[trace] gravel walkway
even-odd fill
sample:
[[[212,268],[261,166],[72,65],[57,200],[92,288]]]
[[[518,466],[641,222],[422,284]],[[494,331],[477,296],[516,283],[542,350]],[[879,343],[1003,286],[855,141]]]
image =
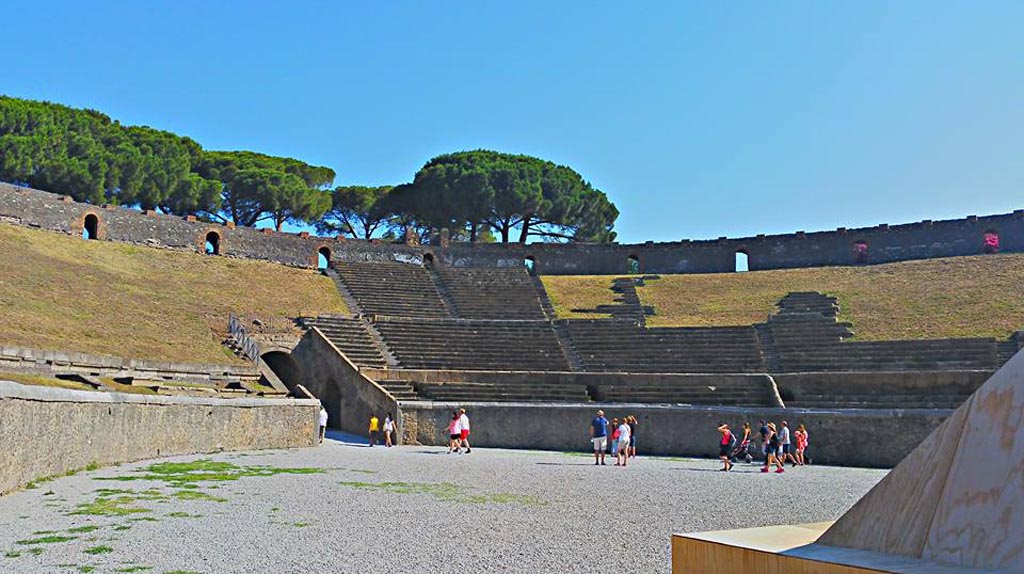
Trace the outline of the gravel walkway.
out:
[[[731,473],[719,473],[717,460],[641,458],[624,468],[594,466],[592,458],[579,454],[478,449],[467,455],[449,455],[437,447],[370,448],[346,443],[339,434],[320,448],[171,458],[156,463],[210,460],[230,464],[215,466],[203,463],[186,473],[150,462],[124,465],[64,477],[0,498],[0,572],[35,573],[84,572],[316,573],[339,572],[363,573],[600,572],[670,572],[670,533],[835,519],[883,476],[885,471],[814,466],[795,469],[781,475],[761,475],[757,466],[738,465]]]

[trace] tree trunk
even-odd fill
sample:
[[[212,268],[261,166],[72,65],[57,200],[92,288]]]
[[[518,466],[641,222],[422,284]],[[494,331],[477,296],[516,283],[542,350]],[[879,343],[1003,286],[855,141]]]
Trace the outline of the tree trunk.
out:
[[[518,241],[521,244],[525,244],[529,233],[530,222],[528,218],[523,220],[520,235]]]

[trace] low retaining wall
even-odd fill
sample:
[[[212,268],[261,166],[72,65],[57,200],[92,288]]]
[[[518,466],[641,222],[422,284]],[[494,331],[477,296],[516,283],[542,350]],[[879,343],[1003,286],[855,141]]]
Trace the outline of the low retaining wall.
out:
[[[466,408],[471,420],[471,444],[481,447],[534,449],[590,452],[589,424],[597,409],[603,409],[609,419],[633,413],[638,417],[638,454],[646,455],[717,457],[719,435],[715,428],[724,421],[737,430],[745,420],[750,422],[756,435],[759,420],[788,421],[793,430],[800,424],[806,425],[810,439],[809,454],[816,463],[850,466],[887,468],[894,466],[950,414],[951,410],[840,410],[681,406],[632,404],[496,403],[450,403],[402,402],[403,444],[446,445],[445,432],[453,408]]]
[[[1,346],[0,351],[0,370],[37,373],[74,374],[110,377],[129,377],[147,380],[160,380],[203,383],[215,385],[224,385],[232,382],[259,380],[260,374],[255,366],[245,365],[193,363],[178,363],[71,352],[47,350],[8,346]]]
[[[312,400],[276,399],[225,399],[149,396],[81,391],[19,384],[0,380],[0,495],[39,478],[58,475],[94,464],[105,465],[165,456],[223,451],[307,447],[316,445],[319,402]]]
[[[901,372],[823,372],[776,374],[772,376],[784,398],[788,396],[798,402],[802,394],[873,394],[877,395],[928,392],[934,394],[961,394],[966,397],[978,389],[995,371],[976,370],[974,371],[923,371]]]

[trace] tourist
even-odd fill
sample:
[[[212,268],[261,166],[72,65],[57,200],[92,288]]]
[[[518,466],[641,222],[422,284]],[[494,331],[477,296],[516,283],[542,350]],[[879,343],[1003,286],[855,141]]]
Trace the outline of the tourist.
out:
[[[328,420],[328,413],[322,404],[319,413],[319,443],[323,443],[327,426]]]
[[[721,433],[719,453],[719,457],[723,462],[723,468],[719,469],[722,471],[730,471],[733,465],[730,460],[733,447],[735,446],[736,438],[726,423],[723,423],[716,429]]]
[[[768,441],[769,429],[765,420],[759,420],[760,424],[759,433],[761,441],[761,447],[762,453],[765,457],[767,463],[768,447]]]
[[[796,460],[799,465],[805,465],[805,453],[808,443],[808,435],[804,425],[800,424],[794,434],[796,441]]]
[[[391,412],[386,415],[383,428],[384,430],[385,445],[389,448],[393,446],[393,435],[396,425]]]
[[[459,416],[460,446],[464,448],[467,454],[471,452],[469,441],[470,429],[470,421],[465,409],[460,409]]]
[[[618,418],[613,418],[612,423],[612,427],[611,444],[610,453],[616,456],[617,459],[618,448],[619,428],[620,424]]]
[[[605,465],[605,450],[607,447],[607,430],[609,422],[604,416],[604,410],[598,410],[595,417],[591,422],[590,428],[591,440],[593,447],[595,459],[595,465]]]
[[[448,427],[449,439],[449,448],[448,453],[457,452],[455,453],[460,453],[459,442],[461,438],[461,434],[459,426],[460,418],[458,411],[453,411],[451,421],[450,419]]]
[[[379,430],[379,420],[375,414],[371,414],[369,421],[369,446],[372,447],[376,445],[377,434]]]
[[[770,422],[766,424],[768,433],[767,439],[766,460],[764,465],[761,470],[762,473],[768,473],[772,464],[777,467],[776,473],[784,473],[783,463],[779,461],[778,454],[779,456],[781,445],[779,436],[776,430],[776,425]]]
[[[630,430],[629,441],[629,457],[636,458],[636,429],[638,422],[636,415],[629,415],[628,422]]]
[[[790,430],[787,421],[781,421],[781,428],[779,431],[780,439],[780,443],[782,451],[780,455],[781,457],[781,463],[784,465],[788,460],[792,462],[792,466],[796,467],[796,460],[794,453]]]
[[[618,435],[616,457],[616,466],[626,466],[628,461],[630,429],[626,418],[624,418],[618,429]]]
[[[745,421],[743,424],[743,435],[739,442],[738,448],[733,450],[732,457],[739,455],[743,457],[745,461],[749,463],[752,461],[752,457],[748,453],[748,448],[751,440],[752,430],[750,423]],[[731,458],[729,462],[733,462]]]

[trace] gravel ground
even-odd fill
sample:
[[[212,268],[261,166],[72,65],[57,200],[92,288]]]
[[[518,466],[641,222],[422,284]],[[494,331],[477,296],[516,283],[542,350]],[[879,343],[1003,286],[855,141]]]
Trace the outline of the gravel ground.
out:
[[[56,479],[0,498],[0,572],[35,573],[84,572],[316,573],[551,572],[669,572],[671,533],[834,520],[883,476],[885,471],[817,466],[794,469],[782,475],[762,475],[757,466],[738,465],[731,473],[719,473],[717,460],[640,458],[625,468],[594,467],[592,459],[582,454],[478,449],[467,455],[448,455],[439,447],[365,448],[337,435],[319,448],[170,458],[158,462],[220,461],[243,467],[323,469],[316,474],[273,474],[220,481],[189,479],[190,485],[150,479],[145,469],[154,462],[127,464]],[[121,498],[122,506],[79,506]]]

